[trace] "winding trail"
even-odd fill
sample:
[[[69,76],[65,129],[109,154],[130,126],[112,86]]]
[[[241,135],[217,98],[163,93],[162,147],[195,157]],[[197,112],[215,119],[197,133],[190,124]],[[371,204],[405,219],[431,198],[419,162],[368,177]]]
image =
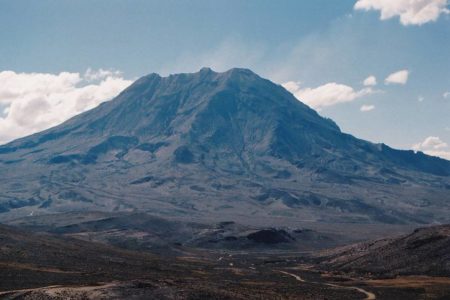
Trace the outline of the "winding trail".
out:
[[[295,274],[284,271],[279,271],[277,272],[282,273],[286,275],[294,277],[297,281],[303,282],[307,282],[299,276]]]
[[[279,270],[278,272],[295,278],[297,281],[302,282],[307,282],[312,283],[325,285],[336,288],[344,289],[348,289],[355,290],[361,293],[365,294],[366,298],[363,299],[366,300],[375,300],[377,299],[375,294],[358,287],[354,286],[346,286],[328,283],[305,281],[304,279],[297,275],[293,273],[288,272]]]
[[[48,286],[35,288],[25,289],[20,289],[4,291],[0,291],[0,296],[3,299],[4,296],[10,296],[14,295],[14,297],[16,297],[20,295],[28,292],[37,291],[54,288],[58,288],[62,286],[60,285],[51,285],[53,286]]]

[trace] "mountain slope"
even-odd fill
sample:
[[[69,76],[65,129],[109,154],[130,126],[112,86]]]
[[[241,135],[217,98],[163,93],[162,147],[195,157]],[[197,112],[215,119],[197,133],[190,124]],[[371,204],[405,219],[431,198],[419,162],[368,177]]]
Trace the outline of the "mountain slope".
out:
[[[261,78],[249,70],[236,68],[220,74],[206,68],[195,74],[178,74],[167,77],[151,74],[138,80],[114,99],[53,128],[0,147],[0,176],[5,179],[0,184],[0,220],[24,215],[76,210],[130,211],[141,210],[163,215],[209,218],[224,216],[247,219],[265,217],[324,222],[343,222],[423,223],[449,220],[450,162],[411,151],[394,150],[385,145],[373,144],[343,133],[333,121],[323,118],[280,86]]]
[[[385,239],[361,243],[332,250],[325,251],[321,253],[322,266],[335,270],[346,271],[352,271],[360,273],[370,273],[377,276],[418,275],[445,276],[450,276],[450,225],[443,225],[416,229],[413,233],[396,238]]]
[[[56,283],[87,284],[100,280],[106,280],[129,279],[131,275],[137,277],[145,274],[149,275],[160,272],[164,268],[159,265],[168,265],[161,258],[147,253],[139,253],[123,250],[102,244],[83,241],[46,234],[34,234],[12,227],[0,225],[0,239],[2,243],[2,249],[0,253],[1,278],[0,283],[0,291],[16,288],[25,288],[52,285]]]

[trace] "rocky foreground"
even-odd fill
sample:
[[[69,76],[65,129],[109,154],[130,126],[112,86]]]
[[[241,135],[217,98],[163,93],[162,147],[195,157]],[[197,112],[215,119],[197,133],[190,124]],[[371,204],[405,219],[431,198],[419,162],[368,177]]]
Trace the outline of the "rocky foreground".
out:
[[[105,244],[72,238],[60,235],[30,233],[7,226],[0,226],[0,299],[229,299],[446,299],[450,294],[450,278],[448,274],[448,253],[449,226],[424,228],[402,237],[364,243],[321,252],[320,256],[268,247],[253,252],[194,248],[180,246],[184,250],[175,257],[153,255],[145,251],[132,251]]]

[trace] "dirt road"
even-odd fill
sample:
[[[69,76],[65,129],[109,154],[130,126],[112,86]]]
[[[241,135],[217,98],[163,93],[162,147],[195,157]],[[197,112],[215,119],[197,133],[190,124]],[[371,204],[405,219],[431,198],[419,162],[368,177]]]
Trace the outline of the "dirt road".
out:
[[[363,300],[375,300],[377,299],[375,294],[358,287],[354,286],[346,286],[329,283],[320,282],[316,282],[306,281],[302,278],[296,274],[280,270],[278,272],[283,274],[288,275],[296,279],[297,281],[302,282],[306,282],[310,283],[321,284],[336,288],[347,289],[355,290],[359,292],[364,294],[366,296]]]

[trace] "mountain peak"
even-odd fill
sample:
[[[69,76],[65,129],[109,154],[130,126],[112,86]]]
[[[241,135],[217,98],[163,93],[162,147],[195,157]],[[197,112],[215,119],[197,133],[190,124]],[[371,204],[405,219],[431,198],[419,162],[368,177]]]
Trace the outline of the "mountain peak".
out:
[[[199,71],[199,73],[217,73],[215,72],[209,67],[202,67]]]
[[[236,68],[232,68],[224,72],[224,73],[233,74],[250,75],[254,76],[259,77],[258,75],[251,70],[247,68],[243,68],[235,67]]]
[[[226,71],[222,72],[215,72],[212,68],[208,67],[202,67],[199,71],[190,73],[177,73],[171,74],[167,76],[162,76],[156,73],[151,73],[142,77],[137,81],[145,79],[147,80],[158,79],[189,78],[193,79],[194,78],[199,78],[205,79],[205,76],[212,76],[217,79],[222,78],[226,78],[236,76],[251,76],[256,78],[260,78],[258,75],[249,69],[245,68],[232,68]]]

